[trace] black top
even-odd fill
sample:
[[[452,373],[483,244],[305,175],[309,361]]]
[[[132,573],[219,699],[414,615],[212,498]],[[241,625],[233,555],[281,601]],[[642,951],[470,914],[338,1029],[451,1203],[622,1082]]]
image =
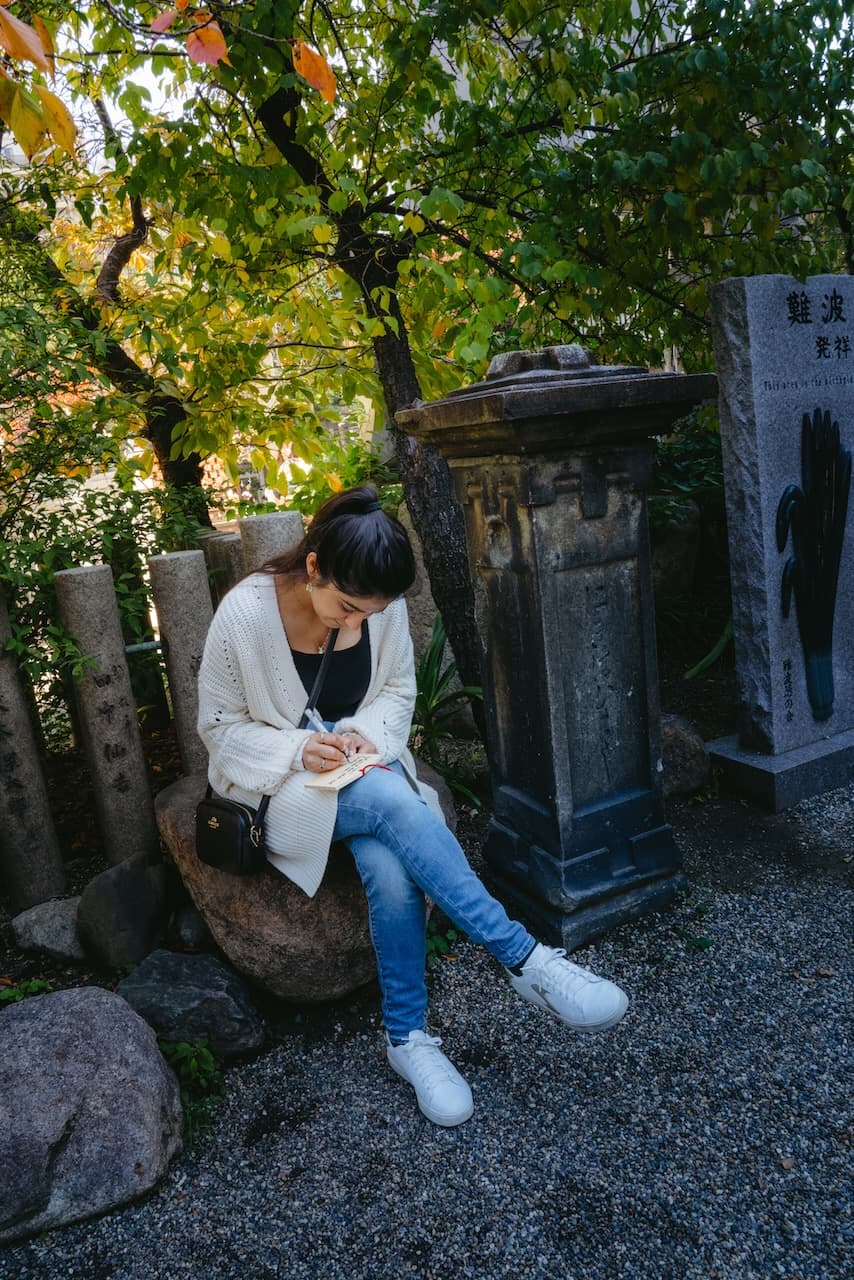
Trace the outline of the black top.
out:
[[[335,722],[346,716],[352,716],[365,696],[370,681],[371,669],[371,657],[367,621],[364,621],[358,644],[347,649],[333,651],[326,673],[317,708],[322,719],[328,722]],[[294,664],[308,695],[311,690],[322,660],[322,655],[300,652],[291,648]]]

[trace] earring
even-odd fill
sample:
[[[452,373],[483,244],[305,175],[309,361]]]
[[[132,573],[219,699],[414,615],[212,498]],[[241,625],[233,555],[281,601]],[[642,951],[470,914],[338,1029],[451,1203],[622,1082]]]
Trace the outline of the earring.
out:
[[[310,579],[306,584],[306,588],[305,588],[308,593],[312,593],[314,585]]]

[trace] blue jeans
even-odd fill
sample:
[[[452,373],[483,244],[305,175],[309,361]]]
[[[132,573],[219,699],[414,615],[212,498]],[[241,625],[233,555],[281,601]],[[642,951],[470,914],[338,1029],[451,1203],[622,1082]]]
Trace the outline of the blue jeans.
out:
[[[392,1042],[404,1042],[411,1031],[424,1029],[427,1003],[425,975],[426,951],[426,894],[457,926],[483,945],[506,967],[519,966],[537,942],[520,924],[510,919],[501,904],[490,895],[469,865],[457,840],[406,781],[401,765],[395,763],[390,769],[370,768],[364,777],[339,792],[334,839],[344,841],[350,848],[366,891],[372,940],[377,962],[385,1027]]]

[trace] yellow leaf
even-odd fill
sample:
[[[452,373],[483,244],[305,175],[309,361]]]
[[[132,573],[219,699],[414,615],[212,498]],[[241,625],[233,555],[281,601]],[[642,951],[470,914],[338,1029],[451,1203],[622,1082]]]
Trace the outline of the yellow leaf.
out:
[[[34,29],[4,10],[0,8],[0,43],[15,60],[28,60],[46,72],[50,72],[51,68],[38,35]]]
[[[73,120],[64,103],[52,92],[40,85],[35,85],[36,90],[40,98],[48,129],[54,141],[67,152],[72,155],[77,135],[77,130]]]
[[[218,233],[211,238],[211,247],[215,254],[228,260],[231,259],[232,253],[230,244],[226,236],[221,233]]]
[[[202,64],[215,65],[221,60],[228,62],[226,43],[219,25],[211,20],[193,30],[188,37],[186,45],[190,58],[197,63]]]
[[[319,224],[312,227],[312,234],[317,243],[321,245],[325,245],[331,242],[334,235],[334,231],[332,226],[328,224]]]
[[[295,71],[305,79],[310,85],[318,90],[325,101],[331,103],[335,100],[337,86],[336,77],[324,57],[314,51],[301,40],[295,40],[293,46],[293,63]]]
[[[48,135],[48,128],[43,114],[36,102],[29,93],[20,86],[16,86],[16,91],[11,108],[9,125],[15,137],[28,159],[32,158],[44,143]]]
[[[0,118],[6,125],[11,127],[11,110],[17,87],[0,69]]]
[[[339,475],[335,473],[325,473],[324,478],[330,489],[334,493],[340,493],[343,489],[343,481]]]
[[[423,231],[426,225],[424,219],[418,214],[410,210],[406,214],[403,220],[403,224],[406,229],[410,230],[416,235]]]

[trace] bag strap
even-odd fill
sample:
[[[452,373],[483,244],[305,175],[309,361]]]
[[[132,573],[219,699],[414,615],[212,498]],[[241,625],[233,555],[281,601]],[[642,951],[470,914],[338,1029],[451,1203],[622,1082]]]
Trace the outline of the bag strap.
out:
[[[299,723],[298,728],[307,728],[309,710],[316,708],[318,699],[322,690],[334,647],[339,633],[339,627],[331,630],[325,647],[322,660],[307,701],[305,709]]]

